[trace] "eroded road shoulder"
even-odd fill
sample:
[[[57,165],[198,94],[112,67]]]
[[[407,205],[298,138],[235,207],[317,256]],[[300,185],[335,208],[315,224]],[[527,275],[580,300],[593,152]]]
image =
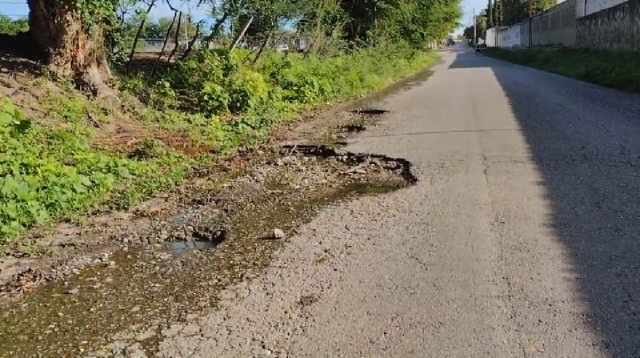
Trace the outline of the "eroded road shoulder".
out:
[[[193,330],[193,320],[211,311],[231,315],[226,309],[229,294],[250,282],[264,279],[264,269],[281,266],[273,263],[274,256],[302,225],[311,220],[326,207],[364,196],[385,194],[414,184],[416,179],[407,160],[382,155],[350,152],[334,148],[336,143],[374,123],[373,118],[382,113],[346,108],[338,118],[316,126],[315,136],[303,138],[292,145],[268,146],[242,154],[248,163],[240,168],[228,171],[235,179],[221,181],[218,171],[203,172],[181,188],[159,195],[127,213],[109,213],[90,218],[88,227],[73,230],[82,238],[77,242],[63,229],[53,241],[60,248],[74,248],[52,264],[47,271],[30,269],[20,272],[2,286],[2,293],[5,297],[0,315],[0,356],[154,356],[162,353],[165,338]],[[319,297],[311,294],[299,296],[288,314],[313,304]],[[314,256],[313,263],[319,265],[334,258],[334,253],[328,249]]]

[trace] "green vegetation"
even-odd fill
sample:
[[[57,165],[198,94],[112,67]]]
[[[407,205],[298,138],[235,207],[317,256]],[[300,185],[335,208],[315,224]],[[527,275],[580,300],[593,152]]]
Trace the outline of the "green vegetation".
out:
[[[127,158],[123,153],[112,153],[90,146],[91,130],[87,127],[77,124],[59,128],[48,128],[24,118],[21,112],[6,98],[0,98],[0,150],[3,154],[0,159],[0,243],[22,232],[24,228],[43,223],[55,218],[67,217],[75,213],[86,209],[104,199],[107,194],[119,185],[141,179],[149,180],[156,177],[158,168],[181,164],[185,160],[174,153],[160,158],[142,161]],[[141,186],[135,190],[149,192],[153,189]],[[147,184],[160,187],[163,183]]]
[[[0,34],[14,35],[25,32],[29,30],[28,19],[24,18],[13,19],[7,16],[0,14]]]
[[[491,48],[487,50],[488,55],[511,62],[560,74],[600,85],[633,92],[640,92],[640,58],[636,53],[564,48],[542,48],[515,50],[508,50]]]
[[[140,78],[122,79],[122,96],[136,95],[148,102],[149,107],[143,119],[149,127],[158,125],[171,133],[187,133],[194,143],[214,147],[220,154],[239,145],[253,145],[268,139],[269,129],[301,108],[364,93],[385,86],[391,79],[414,72],[435,60],[435,54],[415,50],[408,46],[367,49],[325,58],[314,55],[291,54],[286,57],[273,53],[266,55],[254,66],[242,65],[243,50],[230,54],[225,50],[201,50],[170,68],[150,87]],[[6,242],[30,227],[55,219],[69,217],[102,204],[117,208],[130,207],[157,190],[181,182],[193,168],[214,158],[208,154],[192,157],[172,149],[160,139],[151,138],[141,141],[132,149],[105,148],[93,144],[96,130],[87,120],[87,112],[102,114],[108,121],[108,110],[95,102],[50,92],[40,100],[56,125],[50,126],[26,119],[6,97],[0,101],[0,151],[4,154],[0,159],[0,243]]]
[[[388,0],[368,1],[334,0],[204,0],[197,3],[210,14],[211,29],[205,28],[206,21],[194,23],[192,17],[178,10],[178,0],[30,0],[30,22],[30,56],[47,55],[39,59],[45,66],[44,77],[24,86],[32,102],[0,100],[0,244],[9,242],[31,227],[104,207],[128,208],[158,190],[181,182],[196,168],[237,147],[264,143],[275,125],[293,117],[300,109],[332,102],[378,89],[435,61],[436,55],[424,49],[431,41],[443,39],[455,27],[460,16],[459,0]],[[135,56],[131,49],[140,37],[163,37],[168,34],[182,45],[169,44],[163,56]],[[235,50],[186,48],[185,43],[229,43],[249,19],[253,20]],[[150,19],[151,10],[163,3],[175,9],[173,18]],[[278,54],[273,48],[285,42],[292,51]],[[31,117],[26,118],[16,104],[22,104]],[[46,83],[55,78],[57,85]],[[124,139],[117,138],[124,131]]]

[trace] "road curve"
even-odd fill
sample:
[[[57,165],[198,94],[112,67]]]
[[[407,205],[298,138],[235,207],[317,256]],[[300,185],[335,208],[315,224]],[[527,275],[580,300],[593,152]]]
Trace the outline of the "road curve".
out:
[[[379,153],[409,159],[420,181],[415,186],[390,194],[361,198],[325,210],[286,244],[264,276],[226,291],[221,308],[164,331],[159,353],[162,357],[523,357],[640,357],[640,97],[483,57],[459,48],[446,52],[429,79],[382,101],[378,106],[390,111],[379,125],[354,138],[348,150]]]

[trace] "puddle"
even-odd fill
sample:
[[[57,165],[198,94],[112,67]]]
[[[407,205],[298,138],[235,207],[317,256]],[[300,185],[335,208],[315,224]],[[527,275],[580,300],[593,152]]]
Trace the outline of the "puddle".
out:
[[[201,241],[193,241],[189,242],[168,242],[164,243],[164,247],[168,250],[175,255],[181,255],[187,253],[191,251],[200,251],[213,249],[220,245],[223,242]]]
[[[179,222],[179,232],[157,231],[149,245],[118,252],[107,259],[86,268],[67,281],[56,281],[19,300],[0,304],[0,357],[35,356],[78,356],[101,349],[116,339],[131,343],[137,335],[151,328],[160,331],[173,323],[185,320],[188,315],[199,313],[217,306],[219,292],[226,287],[257,276],[271,263],[273,253],[287,240],[263,240],[277,228],[290,238],[295,228],[313,219],[318,210],[355,196],[382,194],[405,187],[415,181],[407,161],[381,156],[341,152],[331,148],[300,145],[281,149],[286,155],[301,158],[286,165],[267,167],[272,172],[259,172],[235,180],[232,185],[218,193],[202,195],[202,203],[210,203],[188,209]],[[274,192],[254,183],[256,177],[268,175],[275,178],[287,177],[291,184],[279,186]],[[151,356],[160,338],[154,337],[141,343]],[[165,235],[176,242],[158,243],[157,235]],[[178,233],[187,237],[178,241]],[[232,214],[220,215],[226,209]]]

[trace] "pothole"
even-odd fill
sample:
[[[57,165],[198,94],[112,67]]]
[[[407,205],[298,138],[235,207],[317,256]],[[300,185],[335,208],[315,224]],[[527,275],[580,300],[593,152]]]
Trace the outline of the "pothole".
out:
[[[351,123],[353,124],[349,124],[338,126],[338,130],[342,132],[352,133],[356,133],[361,132],[366,130],[366,126],[364,124],[356,123]]]
[[[361,109],[356,109],[351,111],[351,113],[361,115],[375,116],[379,116],[388,113],[389,111],[387,110],[375,108],[359,108]]]
[[[185,194],[180,207],[160,221],[114,238],[122,248],[106,260],[80,270],[74,275],[47,285],[19,300],[3,302],[0,306],[0,356],[77,356],[104,346],[118,333],[126,332],[134,322],[140,331],[182,320],[187,316],[217,306],[219,292],[230,285],[255,277],[270,264],[273,254],[282,244],[295,236],[296,228],[312,219],[320,209],[357,196],[382,194],[406,187],[416,181],[409,162],[400,158],[347,152],[326,146],[297,145],[283,147],[272,153],[265,153],[263,162],[221,187],[200,186]],[[314,303],[312,298],[300,299],[303,306]],[[144,341],[152,346],[155,337]],[[74,295],[66,294],[72,287]]]
[[[163,245],[166,249],[175,255],[180,255],[194,251],[201,251],[214,249],[224,242],[227,239],[226,230],[222,229],[213,229],[206,227],[190,232],[187,230],[181,235],[177,237],[173,236],[173,240],[166,241]]]

